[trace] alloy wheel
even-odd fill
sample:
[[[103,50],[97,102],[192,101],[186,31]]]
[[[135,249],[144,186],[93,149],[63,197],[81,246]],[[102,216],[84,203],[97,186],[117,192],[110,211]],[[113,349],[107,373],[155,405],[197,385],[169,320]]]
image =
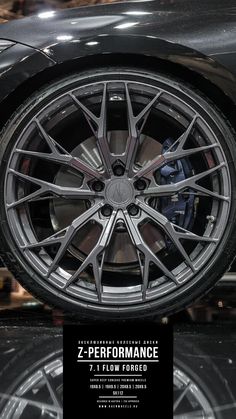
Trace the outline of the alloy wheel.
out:
[[[22,128],[10,156],[5,184],[6,213],[12,236],[25,259],[55,291],[66,295],[67,300],[80,300],[104,306],[115,307],[148,303],[174,292],[183,285],[192,284],[196,275],[208,262],[218,246],[226,228],[231,202],[231,186],[227,161],[220,142],[212,128],[210,117],[198,107],[194,107],[190,97],[165,83],[143,78],[138,80],[130,73],[123,76],[103,75],[99,81],[66,88],[46,103],[41,103],[36,113],[31,113],[27,125]]]

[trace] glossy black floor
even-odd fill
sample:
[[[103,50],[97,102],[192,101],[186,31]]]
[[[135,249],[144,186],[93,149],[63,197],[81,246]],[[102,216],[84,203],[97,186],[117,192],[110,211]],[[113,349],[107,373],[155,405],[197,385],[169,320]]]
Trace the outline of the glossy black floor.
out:
[[[230,276],[223,281],[205,298],[186,311],[163,321],[174,323],[174,418],[185,419],[236,419],[236,281],[234,276]],[[62,327],[64,323],[79,323],[79,318],[64,316],[61,312],[53,311],[33,300],[19,300],[12,305],[8,299],[1,298],[0,307],[0,419],[62,419],[63,370],[62,357]]]

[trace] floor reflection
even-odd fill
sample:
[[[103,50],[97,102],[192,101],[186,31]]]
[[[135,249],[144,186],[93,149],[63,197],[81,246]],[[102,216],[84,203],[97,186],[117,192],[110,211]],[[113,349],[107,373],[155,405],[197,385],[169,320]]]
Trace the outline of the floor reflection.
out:
[[[235,419],[236,415],[236,328],[211,325],[199,325],[193,326],[184,325],[175,329],[174,340],[174,377],[173,381],[174,391],[174,419]],[[62,328],[52,328],[20,327],[6,328],[0,327],[0,419],[62,419],[63,391],[62,336]]]
[[[183,325],[175,330],[174,351],[174,419],[235,419],[236,415],[236,328],[211,325],[199,325],[193,326]],[[63,372],[62,355],[62,333],[61,328],[33,327],[0,327],[0,417],[6,419],[62,419]]]
[[[27,330],[18,328],[12,331],[0,330],[1,335],[0,344],[0,417],[3,419],[62,419],[63,415],[62,409],[63,399],[63,375],[62,352],[62,336],[58,331],[52,335],[46,330],[40,331],[40,337],[38,329],[30,328]]]
[[[53,310],[37,301],[30,296],[16,284],[9,288],[9,278],[2,282],[0,289],[0,419],[62,419],[63,372],[62,357],[62,325],[68,322],[79,324],[80,319],[75,316],[68,316],[57,310]],[[236,419],[236,283],[235,276],[230,275],[223,280],[205,297],[187,310],[169,318],[162,321],[175,324],[174,343],[174,419]]]
[[[190,328],[185,326],[175,332],[174,351],[174,419],[235,419],[236,415],[236,328],[231,326],[226,327],[224,326],[206,325],[196,326]]]

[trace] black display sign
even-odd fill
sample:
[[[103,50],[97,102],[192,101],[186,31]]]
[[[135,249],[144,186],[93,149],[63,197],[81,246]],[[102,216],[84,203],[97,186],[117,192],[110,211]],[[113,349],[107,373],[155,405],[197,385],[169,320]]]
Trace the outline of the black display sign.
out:
[[[168,419],[173,417],[173,335],[171,327],[167,325],[128,324],[116,325],[72,326],[64,326],[64,419],[70,418],[73,411],[73,419],[80,418],[83,411],[88,415],[101,414],[106,417],[127,416],[131,418],[140,413],[155,412],[155,418]]]

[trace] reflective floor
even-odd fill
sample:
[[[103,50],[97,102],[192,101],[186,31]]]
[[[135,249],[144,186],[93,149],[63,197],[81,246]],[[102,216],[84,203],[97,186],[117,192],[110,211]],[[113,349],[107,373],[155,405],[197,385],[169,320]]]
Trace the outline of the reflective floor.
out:
[[[0,415],[1,419],[37,419],[62,418],[63,371],[62,356],[62,338],[61,329],[57,329],[44,327],[39,330],[38,327],[13,327],[11,328],[1,327],[0,330],[1,337],[0,342]]]
[[[236,419],[236,284],[235,277],[231,275],[219,284],[209,295],[186,311],[162,321],[174,323],[174,418],[185,419]],[[55,418],[62,419],[63,370],[62,359],[62,324],[67,323],[79,323],[79,319],[73,316],[69,317],[58,311],[53,311],[23,293],[19,295],[11,295],[2,293],[0,307],[0,419],[44,419]]]
[[[183,325],[177,328],[175,332],[174,355],[174,418],[188,419],[189,418],[204,418],[211,419],[215,418],[230,419],[235,419],[236,415],[236,328],[232,325],[205,325]]]

